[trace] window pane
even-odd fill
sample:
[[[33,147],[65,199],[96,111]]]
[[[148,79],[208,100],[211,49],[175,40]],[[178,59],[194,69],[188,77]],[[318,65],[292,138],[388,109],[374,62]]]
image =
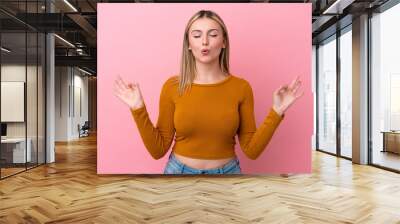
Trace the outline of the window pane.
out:
[[[352,158],[352,34],[351,29],[349,31],[340,36],[340,65],[341,70],[340,75],[340,109],[341,131],[341,155]]]
[[[400,89],[400,64],[398,58],[398,52],[400,52],[400,33],[398,30],[398,21],[400,21],[400,4],[399,4],[380,14],[373,15],[372,21],[372,82],[372,113],[372,163],[398,170],[400,170],[400,113],[399,109]]]
[[[318,148],[327,152],[336,153],[336,41],[334,36],[331,41],[328,42],[319,46],[318,51],[318,103]]]

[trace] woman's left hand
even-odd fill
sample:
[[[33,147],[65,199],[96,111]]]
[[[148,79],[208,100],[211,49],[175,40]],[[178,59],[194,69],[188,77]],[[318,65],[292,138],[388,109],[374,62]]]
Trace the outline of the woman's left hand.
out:
[[[297,99],[301,97],[304,93],[303,90],[299,95],[298,92],[299,88],[301,85],[301,81],[299,80],[299,76],[297,76],[295,80],[294,79],[290,85],[284,85],[274,91],[273,96],[273,108],[279,115],[283,115],[285,112]]]

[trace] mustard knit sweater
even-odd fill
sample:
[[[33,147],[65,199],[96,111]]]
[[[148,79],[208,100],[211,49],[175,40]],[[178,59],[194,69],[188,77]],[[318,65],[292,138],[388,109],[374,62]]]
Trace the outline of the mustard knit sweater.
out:
[[[239,142],[242,150],[247,157],[254,160],[258,158],[270,141],[275,131],[285,115],[280,116],[271,108],[261,125],[256,129],[253,93],[250,84],[244,79],[231,74],[221,82],[210,84],[201,84],[193,83],[190,91],[179,97],[178,92],[178,76],[172,76],[164,83],[161,91],[159,103],[159,114],[156,126],[151,122],[145,106],[130,111],[135,121],[145,146],[153,158],[160,159],[169,151],[173,138],[175,141],[172,151],[180,155],[200,159],[220,159],[234,157],[235,136],[238,135]]]

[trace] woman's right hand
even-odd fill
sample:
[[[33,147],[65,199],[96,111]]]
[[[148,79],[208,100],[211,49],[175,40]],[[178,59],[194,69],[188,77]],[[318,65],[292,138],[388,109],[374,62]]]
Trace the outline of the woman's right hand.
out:
[[[119,75],[118,77],[114,83],[114,93],[115,95],[132,109],[134,110],[140,108],[144,106],[144,103],[142,95],[138,83],[125,83]]]

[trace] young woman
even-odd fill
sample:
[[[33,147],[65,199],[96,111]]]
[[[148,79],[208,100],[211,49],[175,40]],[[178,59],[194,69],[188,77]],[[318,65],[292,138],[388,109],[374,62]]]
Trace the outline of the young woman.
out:
[[[117,97],[129,106],[131,112],[147,150],[156,160],[161,158],[168,152],[175,134],[175,142],[163,174],[240,174],[241,170],[239,161],[234,152],[235,138],[237,134],[242,149],[246,156],[253,160],[257,159],[269,142],[284,116],[284,112],[304,93],[297,93],[301,83],[298,77],[289,85],[283,85],[273,93],[273,104],[263,123],[257,129],[255,122],[253,93],[249,81],[229,73],[229,40],[226,26],[220,17],[212,11],[202,10],[192,16],[185,29],[182,53],[180,75],[170,77],[164,82],[160,96],[158,121],[155,128],[149,117],[138,83],[127,83],[119,77],[115,82],[114,90]]]

